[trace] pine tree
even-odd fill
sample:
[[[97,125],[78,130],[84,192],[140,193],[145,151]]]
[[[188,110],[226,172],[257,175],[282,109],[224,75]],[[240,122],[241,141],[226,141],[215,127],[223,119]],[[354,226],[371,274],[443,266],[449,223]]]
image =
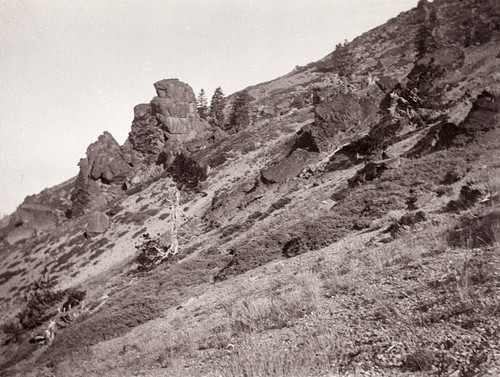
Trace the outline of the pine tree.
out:
[[[420,59],[428,54],[433,52],[436,50],[437,46],[436,42],[432,34],[432,28],[425,24],[422,24],[419,28],[416,35],[415,40],[415,47],[417,52],[416,59]]]
[[[245,128],[250,124],[249,105],[252,98],[247,92],[246,90],[236,93],[236,97],[233,101],[229,120],[229,124],[227,125],[226,130],[232,133],[238,132]]]
[[[332,55],[332,60],[333,66],[340,76],[349,76],[355,72],[357,68],[357,65],[355,60],[355,56],[349,45],[347,41],[345,41],[344,44],[337,44],[335,50]]]
[[[201,119],[206,120],[208,116],[208,103],[206,98],[204,89],[201,89],[199,94],[197,98],[197,112]]]
[[[217,87],[212,97],[210,106],[209,115],[209,121],[211,125],[223,128],[224,124],[224,116],[225,98],[221,88]]]
[[[437,13],[435,9],[432,9],[429,16],[429,20],[421,24],[419,28],[415,37],[415,42],[414,42],[417,53],[417,59],[420,59],[429,54],[437,50],[438,46],[437,40],[434,36],[434,31],[438,26]]]

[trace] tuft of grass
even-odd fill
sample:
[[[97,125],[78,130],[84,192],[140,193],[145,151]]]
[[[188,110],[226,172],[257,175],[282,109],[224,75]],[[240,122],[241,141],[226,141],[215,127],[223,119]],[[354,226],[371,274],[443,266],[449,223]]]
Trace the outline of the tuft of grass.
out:
[[[259,332],[272,329],[278,329],[288,326],[294,320],[305,316],[314,312],[318,307],[323,291],[322,282],[318,275],[310,271],[304,271],[293,277],[288,284],[282,286],[275,291],[265,292],[265,296],[254,297],[250,297],[240,300],[236,304],[226,308],[231,320],[231,328],[233,332],[237,334],[247,332]]]
[[[285,342],[271,338],[269,342],[261,343],[250,338],[237,346],[229,361],[228,367],[221,371],[221,376],[228,377],[245,376],[250,377],[271,376],[269,377],[304,376],[329,375],[335,375],[345,368],[348,358],[341,338],[337,332],[324,325],[317,328],[307,328],[301,335],[300,342]]]

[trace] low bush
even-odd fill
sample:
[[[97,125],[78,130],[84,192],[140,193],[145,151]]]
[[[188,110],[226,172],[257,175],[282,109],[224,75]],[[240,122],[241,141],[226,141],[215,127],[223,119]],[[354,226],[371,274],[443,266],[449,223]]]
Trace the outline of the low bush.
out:
[[[448,242],[450,246],[454,246],[472,248],[478,247],[486,245],[492,246],[500,240],[500,212],[491,212],[491,213],[478,217],[471,218],[467,216],[462,218],[459,225],[448,234]]]
[[[403,229],[407,229],[421,222],[426,220],[426,216],[424,212],[420,211],[414,213],[408,213],[404,215],[396,222],[390,225],[387,230],[391,235],[394,238],[401,233]]]
[[[163,246],[158,239],[154,239],[150,237],[148,233],[142,235],[142,240],[141,244],[137,245],[135,249],[139,250],[139,254],[134,261],[138,264],[137,271],[149,271],[153,269],[165,260],[164,253],[168,252],[169,247]]]
[[[6,323],[5,323],[0,326],[0,329],[6,338],[4,344],[5,345],[6,345],[12,342],[12,343],[16,343],[20,340],[23,333],[23,329],[21,325],[16,321],[10,321]]]
[[[467,209],[471,207],[478,202],[481,198],[482,194],[480,190],[471,186],[473,185],[470,182],[463,186],[462,187],[459,196],[457,200],[451,200],[447,205],[445,210],[453,212],[458,212]]]
[[[55,282],[50,280],[46,275],[34,282],[28,297],[25,308],[19,313],[16,315],[23,329],[28,330],[32,329],[40,325],[53,315],[53,312],[49,311],[58,302],[64,297],[64,292],[60,291],[54,290]]]
[[[66,291],[67,298],[64,304],[63,305],[63,310],[67,311],[77,306],[78,305],[85,299],[86,295],[86,291],[71,288]]]

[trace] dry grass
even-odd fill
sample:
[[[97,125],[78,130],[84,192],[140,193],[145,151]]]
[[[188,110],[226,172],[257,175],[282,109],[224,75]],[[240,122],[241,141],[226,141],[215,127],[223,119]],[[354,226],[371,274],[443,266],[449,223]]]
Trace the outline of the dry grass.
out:
[[[347,356],[341,340],[336,331],[328,327],[319,327],[312,329],[306,329],[301,335],[300,343],[295,344],[274,339],[264,343],[248,339],[236,349],[230,360],[228,367],[221,371],[221,375],[225,377],[235,377],[240,376],[255,377],[268,376],[272,377],[313,376],[323,375],[327,373],[331,376],[338,373],[346,361]]]
[[[250,296],[244,299],[239,300],[233,305],[226,305],[226,310],[230,318],[232,331],[237,334],[244,332],[259,332],[272,329],[278,329],[290,325],[292,321],[296,319],[312,313],[317,309],[322,295],[322,282],[318,275],[310,271],[303,271],[292,277],[288,283],[281,285],[281,282],[274,282],[278,287],[273,290],[269,290],[262,295],[255,297]]]

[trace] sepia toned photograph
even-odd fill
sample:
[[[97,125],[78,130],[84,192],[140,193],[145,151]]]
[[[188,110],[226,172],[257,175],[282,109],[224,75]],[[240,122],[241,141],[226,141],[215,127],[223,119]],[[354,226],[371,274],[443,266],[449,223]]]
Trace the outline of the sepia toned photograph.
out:
[[[500,377],[500,1],[491,0],[0,0],[0,377]]]

